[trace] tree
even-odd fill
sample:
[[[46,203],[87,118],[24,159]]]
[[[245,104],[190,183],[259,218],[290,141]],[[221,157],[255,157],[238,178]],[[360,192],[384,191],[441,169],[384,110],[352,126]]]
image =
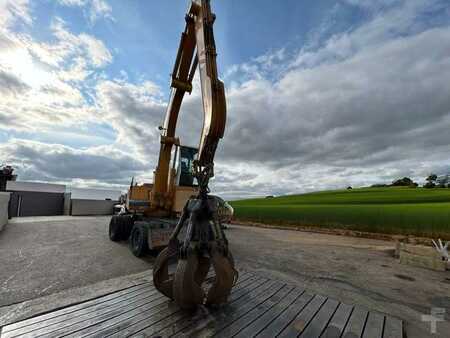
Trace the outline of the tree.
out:
[[[409,177],[404,177],[400,179],[398,179],[392,182],[391,186],[403,186],[416,187],[418,186],[417,183],[413,182]]]
[[[435,182],[437,179],[437,175],[435,174],[430,174],[426,179],[426,181],[433,182]]]
[[[435,174],[430,174],[426,179],[427,183],[425,183],[423,187],[426,188],[433,188],[437,185],[435,183],[437,179],[437,175]]]

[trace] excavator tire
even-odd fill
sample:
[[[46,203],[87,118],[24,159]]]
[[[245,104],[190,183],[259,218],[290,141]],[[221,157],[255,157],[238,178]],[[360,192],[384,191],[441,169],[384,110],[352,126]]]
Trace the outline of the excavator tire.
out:
[[[130,238],[131,231],[133,227],[134,223],[133,217],[131,216],[121,216],[122,220],[121,224],[122,226],[122,239],[124,240],[128,240],[129,236]]]
[[[117,242],[121,240],[122,240],[122,230],[120,216],[114,215],[111,219],[109,225],[109,237],[111,241]]]
[[[140,224],[134,224],[134,225],[131,231],[130,238],[130,248],[133,254],[137,257],[141,257],[146,254],[149,248],[148,247],[148,229],[142,225]]]

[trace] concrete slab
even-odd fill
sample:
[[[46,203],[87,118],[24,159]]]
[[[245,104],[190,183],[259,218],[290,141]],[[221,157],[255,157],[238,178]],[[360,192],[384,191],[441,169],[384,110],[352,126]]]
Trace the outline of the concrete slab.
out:
[[[0,234],[0,306],[8,305],[55,293],[69,288],[85,286],[96,282],[130,274],[136,273],[151,269],[154,258],[150,256],[140,259],[133,256],[128,247],[127,243],[119,243],[111,242],[108,237],[108,231],[109,217],[73,217],[61,216],[59,217],[34,217],[13,219]]]

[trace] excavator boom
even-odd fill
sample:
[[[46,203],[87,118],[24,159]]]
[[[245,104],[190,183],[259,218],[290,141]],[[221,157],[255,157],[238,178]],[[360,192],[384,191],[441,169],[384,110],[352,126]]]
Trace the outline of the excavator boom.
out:
[[[186,16],[186,27],[182,34],[172,75],[170,100],[167,108],[161,141],[159,161],[155,173],[151,204],[153,208],[161,207],[167,209],[171,207],[170,202],[170,167],[171,151],[174,144],[179,145],[179,141],[175,136],[177,122],[183,98],[186,92],[191,93],[192,89],[192,82],[197,68],[199,68],[203,108],[204,113],[203,126],[197,157],[198,165],[202,167],[212,165],[218,142],[223,137],[226,120],[226,105],[223,81],[219,81],[216,62],[216,50],[213,31],[215,16],[211,11],[209,0],[193,0]]]

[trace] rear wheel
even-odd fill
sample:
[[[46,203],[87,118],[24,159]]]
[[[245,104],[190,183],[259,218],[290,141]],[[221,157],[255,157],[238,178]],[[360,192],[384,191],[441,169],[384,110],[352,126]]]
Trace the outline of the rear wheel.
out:
[[[130,247],[132,252],[136,257],[140,257],[144,255],[148,250],[148,229],[145,227],[139,224],[135,224],[132,229],[131,231],[130,240]]]
[[[122,229],[120,216],[113,216],[110,221],[109,226],[109,236],[110,240],[116,242],[121,240],[122,238]]]

